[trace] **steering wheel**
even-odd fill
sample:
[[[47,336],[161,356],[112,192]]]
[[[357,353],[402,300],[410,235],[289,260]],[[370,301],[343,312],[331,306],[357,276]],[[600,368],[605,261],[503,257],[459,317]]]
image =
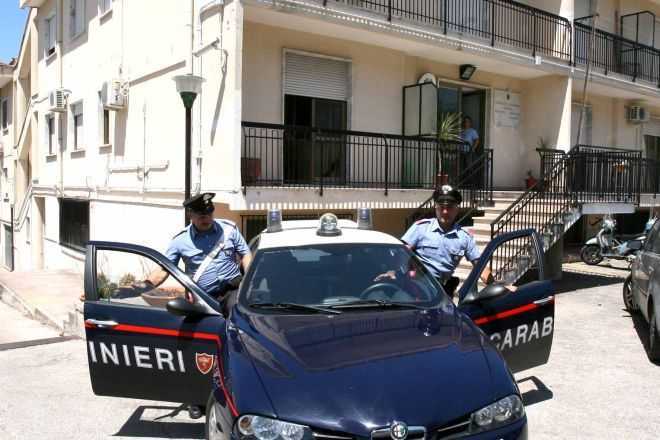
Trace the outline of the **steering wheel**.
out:
[[[367,299],[374,291],[381,290],[391,290],[390,296],[400,289],[397,285],[386,282],[379,282],[372,285],[363,290],[359,295],[360,299]]]

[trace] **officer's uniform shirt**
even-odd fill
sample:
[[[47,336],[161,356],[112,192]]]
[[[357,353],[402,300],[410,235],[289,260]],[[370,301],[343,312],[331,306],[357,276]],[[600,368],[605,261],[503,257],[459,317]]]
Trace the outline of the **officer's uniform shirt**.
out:
[[[213,292],[222,287],[227,282],[241,275],[239,265],[236,261],[237,254],[241,257],[250,253],[249,247],[233,222],[226,220],[214,220],[212,228],[206,232],[200,232],[191,224],[173,238],[167,250],[165,255],[173,264],[177,265],[180,259],[183,259],[186,269],[186,273],[192,277],[206,257],[214,248],[218,242],[222,238],[224,246],[217,255],[210,263],[199,279],[197,284],[209,293]]]
[[[418,220],[409,228],[401,239],[413,248],[432,275],[444,282],[450,278],[464,256],[471,262],[480,258],[480,253],[472,236],[455,224],[450,230],[445,232],[440,226],[437,218]]]

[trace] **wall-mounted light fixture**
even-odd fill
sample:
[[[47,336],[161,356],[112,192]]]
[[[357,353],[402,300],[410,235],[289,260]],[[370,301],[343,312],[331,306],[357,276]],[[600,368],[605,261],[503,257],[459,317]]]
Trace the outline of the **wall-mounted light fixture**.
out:
[[[464,65],[460,65],[459,71],[459,75],[462,80],[470,80],[473,75],[477,69],[478,68],[474,65],[470,64],[462,64]]]

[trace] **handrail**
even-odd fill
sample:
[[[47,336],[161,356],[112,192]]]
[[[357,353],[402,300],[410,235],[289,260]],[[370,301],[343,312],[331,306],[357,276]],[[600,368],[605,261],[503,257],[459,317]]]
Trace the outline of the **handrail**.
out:
[[[447,182],[460,190],[469,192],[468,196],[464,199],[462,205],[468,210],[456,221],[459,223],[468,217],[478,209],[480,203],[487,203],[492,201],[492,159],[493,149],[484,149],[484,152],[468,165],[454,181]],[[408,217],[408,225],[421,215],[423,211],[431,209],[433,204],[433,195],[421,203],[412,215]],[[485,188],[466,188],[466,185],[479,176],[480,172],[488,173],[484,180],[489,180],[484,184]],[[481,200],[474,194],[483,191],[489,194]]]
[[[15,220],[13,218],[12,220],[14,223],[14,230],[20,230],[24,222],[25,218],[27,218],[27,214],[29,203],[31,199],[33,188],[32,184],[30,184],[27,189],[24,197],[22,200],[18,214]]]
[[[34,103],[32,99],[28,99],[28,105],[25,112],[25,115],[17,141],[14,147],[14,149],[18,148],[20,146],[25,128],[30,117],[32,108]]]
[[[336,2],[360,9],[365,9],[383,16],[390,22],[394,19],[399,19],[409,21],[440,30],[445,36],[449,31],[472,35],[477,38],[489,41],[493,48],[499,42],[504,46],[512,46],[526,51],[531,50],[533,57],[539,52],[571,63],[573,46],[571,21],[566,18],[541,9],[511,0],[438,0],[434,2],[404,2],[389,0],[336,0]],[[323,7],[327,7],[329,0],[323,0]]]
[[[645,162],[639,151],[584,145],[577,145],[565,154],[558,154],[539,181],[521,195],[491,223],[491,239],[515,229],[526,228],[534,228],[544,236],[544,248],[548,249],[562,236],[566,228],[576,220],[575,208],[584,203],[639,203],[641,187],[658,190],[658,173],[651,168],[656,164]],[[520,257],[522,252],[519,246],[504,244],[502,252],[507,256],[492,264],[496,265],[495,272],[511,269],[511,261]],[[523,268],[517,267],[517,276],[522,276],[530,266]]]

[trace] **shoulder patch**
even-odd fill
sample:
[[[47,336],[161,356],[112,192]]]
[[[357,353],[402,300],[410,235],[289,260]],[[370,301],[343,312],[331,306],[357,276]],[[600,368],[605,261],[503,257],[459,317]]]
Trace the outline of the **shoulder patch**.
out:
[[[433,220],[430,218],[424,218],[426,219],[421,219],[415,222],[414,224],[418,225],[419,224],[429,223]]]

